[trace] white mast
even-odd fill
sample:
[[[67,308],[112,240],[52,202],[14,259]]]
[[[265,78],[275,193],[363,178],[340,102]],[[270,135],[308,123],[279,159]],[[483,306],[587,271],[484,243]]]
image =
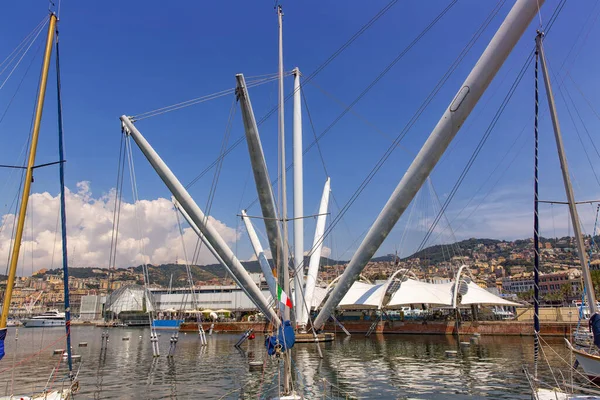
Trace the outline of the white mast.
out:
[[[281,217],[283,240],[283,247],[281,256],[280,273],[280,282],[286,294],[290,294],[289,285],[289,263],[287,209],[287,193],[286,164],[285,129],[284,128],[284,103],[283,62],[283,29],[282,22],[283,12],[280,4],[277,8],[279,33],[279,106],[278,121],[280,149],[280,165],[281,175],[280,179],[281,195]],[[284,307],[284,320],[290,320],[290,308]]]
[[[476,64],[403,177],[374,223],[347,267],[314,323],[317,328],[322,327],[361,272],[389,234],[437,163],[460,128],[518,41],[544,1],[545,0],[517,0],[515,4],[481,56]]]
[[[244,223],[256,256],[272,296],[275,301],[277,301],[277,283],[274,276],[261,244],[254,228],[244,209],[241,212],[242,219]]]
[[[310,256],[309,264],[304,295],[307,309],[309,313],[310,311],[313,300],[314,292],[317,280],[318,272],[323,244],[323,236],[326,224],[327,214],[330,192],[330,178],[327,178],[323,191],[319,209],[315,231],[314,239],[312,249],[312,253]],[[308,322],[308,313],[303,314],[302,326],[305,327]]]
[[[555,137],[563,178],[564,185],[568,202],[572,224],[582,271],[590,313],[590,317],[597,313],[597,306],[591,274],[588,265],[586,252],[583,239],[573,191],[561,133],[560,125],[558,119],[549,74],[547,68],[541,33],[540,32],[536,38],[536,46],[539,53],[544,81]]]
[[[304,281],[304,236],[303,185],[302,122],[300,82],[300,72],[298,68],[293,69],[294,81],[293,108],[293,181],[294,186],[293,199],[294,219],[293,223],[294,235],[294,268],[295,272],[294,279],[294,303],[296,314],[296,320],[297,324],[302,324],[306,312],[304,303],[305,299],[303,287]]]
[[[279,33],[279,114],[278,122],[280,149],[280,169],[281,175],[280,179],[281,195],[281,217],[283,240],[283,244],[279,276],[280,282],[286,294],[290,294],[289,277],[289,265],[287,209],[286,151],[285,142],[284,119],[284,94],[283,71],[283,32],[282,19],[283,13],[281,5],[277,5],[277,9]],[[290,394],[292,390],[291,365],[291,354],[287,350],[284,359],[284,367],[283,394]],[[290,309],[284,306],[283,315],[284,322],[290,320]]]
[[[243,74],[236,74],[237,87],[236,92],[240,104],[250,158],[259,200],[272,256],[276,266],[280,264],[283,250],[283,240],[277,215],[273,191],[268,172],[256,121]]]
[[[184,210],[188,213],[191,219],[201,231],[223,261],[229,263],[232,275],[236,277],[241,287],[262,313],[276,326],[280,325],[280,320],[273,310],[269,306],[265,298],[235,255],[221,236],[208,220],[205,215],[176,177],[127,116],[121,116],[124,132],[132,137],[142,152]]]

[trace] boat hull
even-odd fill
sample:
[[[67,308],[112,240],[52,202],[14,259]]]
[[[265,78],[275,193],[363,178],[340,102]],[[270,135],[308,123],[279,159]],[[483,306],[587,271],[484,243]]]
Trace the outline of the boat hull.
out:
[[[65,324],[65,320],[60,320],[40,319],[26,319],[22,321],[23,325],[27,328],[39,328],[60,327],[64,327],[66,323]]]
[[[573,353],[579,365],[584,371],[590,380],[596,383],[600,381],[600,356],[589,353],[575,348],[571,345],[569,341],[565,339],[567,346]]]
[[[55,390],[44,393],[28,396],[17,396],[19,395],[0,397],[0,400],[17,400],[15,399],[24,400],[61,400],[72,399],[74,392],[70,389],[65,389],[61,390]]]
[[[180,326],[180,325],[185,321],[181,319],[178,319],[174,320],[153,320],[152,323],[152,327],[156,330],[179,330]]]

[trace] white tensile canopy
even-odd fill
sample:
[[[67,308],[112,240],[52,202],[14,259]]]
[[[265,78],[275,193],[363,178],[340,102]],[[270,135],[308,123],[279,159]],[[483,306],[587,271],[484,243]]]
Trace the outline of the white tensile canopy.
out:
[[[453,283],[434,284],[425,282],[418,281],[413,279],[408,279],[401,283],[399,288],[394,294],[386,306],[386,308],[399,308],[406,305],[413,304],[431,304],[452,306],[452,291]]]
[[[520,304],[506,300],[498,296],[497,296],[482,288],[473,282],[469,282],[467,285],[468,290],[462,297],[460,304],[463,305],[476,304],[487,305],[510,306],[519,306]]]
[[[384,294],[387,288],[387,284],[381,284],[375,285],[356,281],[352,286],[348,292],[339,303],[338,308],[347,309],[376,309],[380,308]]]

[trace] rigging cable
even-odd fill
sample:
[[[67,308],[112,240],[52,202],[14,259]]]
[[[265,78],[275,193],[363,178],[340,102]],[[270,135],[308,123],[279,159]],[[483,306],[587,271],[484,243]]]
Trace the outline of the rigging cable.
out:
[[[480,140],[480,145],[483,144],[493,129],[500,116],[503,112],[508,101],[512,96],[523,76],[525,71],[532,60],[533,52],[532,51],[526,61],[510,89],[501,106],[491,122],[482,139],[483,143]],[[433,232],[442,215],[443,216],[448,205],[455,193],[455,192],[448,197],[429,230],[418,249],[417,252],[422,250],[426,242]],[[548,25],[547,32],[550,30],[564,6],[566,0],[561,0],[561,3],[558,5],[553,14]],[[455,186],[457,190],[464,177],[465,169],[461,177]],[[479,144],[472,157],[478,155],[480,148]],[[465,167],[467,173],[472,163],[472,162]],[[327,230],[324,236],[330,233]],[[412,265],[409,269],[412,269]]]
[[[113,215],[111,237],[111,241],[108,266],[109,270],[109,285],[108,290],[111,290],[112,273],[110,271],[111,267],[114,271],[116,268],[116,261],[118,250],[118,237],[120,221],[122,200],[125,165],[126,154],[125,149],[126,146],[124,136],[122,134],[121,139],[117,169],[117,177],[115,193],[115,201],[113,211]]]
[[[21,170],[21,177],[18,190],[9,209],[12,209],[13,204],[15,207],[15,217],[18,212],[18,205],[20,201],[22,189],[26,172],[26,167]],[[30,119],[29,134],[26,142],[21,151],[19,158],[24,156],[26,148],[28,148],[32,138],[34,121],[35,119],[36,106],[34,105]],[[7,254],[7,263],[5,276],[8,272],[12,251],[14,244],[14,238],[16,230],[16,226],[17,218],[13,218],[11,238]],[[38,77],[38,82],[36,96],[39,95],[39,89],[42,73],[40,70],[40,74]],[[42,28],[48,23],[49,19],[48,17],[44,17]],[[23,166],[25,166],[27,162],[26,157],[23,160]],[[9,103],[9,107],[12,102],[16,93],[15,93]],[[31,66],[32,62],[30,62],[25,75]],[[3,229],[4,221],[0,227],[0,231]],[[5,112],[0,122],[3,120],[7,110]],[[20,86],[24,78],[24,76],[18,86]],[[34,38],[29,47],[35,40]],[[38,51],[40,47],[38,44]],[[38,31],[37,35],[39,35]]]
[[[600,153],[592,138],[588,129],[584,122],[579,110],[576,106],[574,101],[572,97],[567,89],[565,89],[566,92],[571,102],[582,125],[583,126],[588,138],[590,141],[595,151],[597,156],[600,158]]]
[[[375,165],[344,206],[337,217],[332,221],[330,226],[324,233],[320,242],[322,242],[331,232],[343,216],[350,208],[391,155],[395,149],[417,121],[427,107],[462,61],[466,55],[480,37],[500,8],[497,5],[487,17],[470,39],[461,52],[422,103],[415,113]],[[502,1],[497,4],[504,4]]]
[[[476,31],[461,52],[418,109],[395,139],[387,150],[359,187],[349,202],[354,202],[353,198],[359,195],[389,157],[415,123],[455,70],[498,12],[506,0],[500,0]],[[430,24],[423,29],[412,42],[403,49],[400,53],[361,93],[361,94],[326,127],[312,143],[303,150],[304,155],[323,138],[350,110],[380,79],[413,47],[417,44],[420,40],[448,11],[455,4],[454,0],[450,5],[445,8]],[[246,209],[248,209],[258,201],[256,198]],[[309,82],[309,79],[305,79],[301,86]],[[293,166],[289,164],[286,171]],[[271,183],[277,183],[277,179]]]
[[[450,193],[446,199],[442,208],[430,228],[426,236],[419,246],[419,251],[424,247],[434,230],[442,215],[445,211],[457,192],[474,162],[491,133],[495,127],[500,117],[503,113],[508,103],[512,97],[530,64],[533,60],[535,50],[532,50],[504,99],[485,132],[482,138],[475,149]],[[554,12],[549,22],[546,32],[546,37],[558,16],[564,7],[566,0],[561,0]]]
[[[18,55],[24,49],[31,38],[36,35],[35,33],[41,30],[47,24],[49,20],[46,15],[35,28],[28,34],[10,54],[0,63],[0,68],[6,64],[8,65],[1,70],[0,71],[0,76],[6,69],[10,64]]]
[[[139,114],[131,117],[132,121],[138,121],[170,112],[216,99],[222,97],[230,95],[235,93],[236,88],[230,88],[224,90],[175,104]],[[270,78],[258,79],[250,82],[247,86],[248,88],[259,86],[273,81],[279,78],[275,77],[272,77]],[[288,72],[283,75],[286,76],[290,76],[292,72]]]
[[[514,93],[526,70],[533,59],[533,57],[535,50],[532,50],[517,77],[487,129],[464,169],[449,195],[445,201],[443,207],[430,228],[428,234],[422,242],[418,249],[422,249],[426,244],[441,217],[441,213],[445,211],[461,185],[466,175],[470,169],[490,134]],[[566,3],[566,0],[561,0],[551,17],[545,35],[547,36],[563,8]]]
[[[511,86],[508,92],[485,132],[471,156],[454,186],[447,197],[438,215],[434,220],[427,234],[419,246],[417,251],[423,249],[438,223],[442,215],[445,211],[464,180],[466,176],[497,123],[517,88],[532,60],[533,53],[530,53],[515,80]]]
[[[0,90],[2,89],[13,74],[24,58],[43,30],[44,24],[33,39],[29,44],[19,59],[10,71],[8,75],[5,79],[0,86]],[[6,69],[10,64],[6,64],[8,65],[4,68]],[[4,70],[0,72],[0,75],[3,71],[4,73]]]
[[[564,103],[574,129],[581,145],[592,172],[598,185],[600,186],[600,181],[594,167],[580,133],[566,98],[563,91],[562,85],[557,85],[557,89]],[[588,131],[574,102],[566,87],[564,89],[571,101],[573,108],[575,109],[581,120],[581,122],[591,142],[591,138]],[[552,71],[547,60],[549,72],[553,74],[554,79],[558,82],[560,82],[557,77]],[[592,140],[592,145],[596,151],[596,154],[600,157],[595,145]]]
[[[392,0],[364,25],[349,39],[328,58],[314,71],[303,80],[300,85],[300,90],[326,67],[359,37],[366,31],[394,5],[399,1],[397,0]],[[228,155],[240,144],[244,141],[245,137],[243,134],[223,153],[222,157],[226,157]],[[218,163],[220,159],[216,159],[197,175],[192,182],[195,182],[200,179]],[[267,120],[274,113],[278,110],[278,106],[273,108],[258,121],[257,122],[257,126],[261,126],[263,122]],[[286,102],[293,96],[293,92],[285,98],[284,102]],[[291,163],[286,169],[287,172],[291,167]],[[190,184],[186,185],[186,189],[192,185]]]
[[[497,164],[489,175],[474,193],[467,203],[453,219],[451,222],[453,224],[467,208],[477,195],[484,187],[487,182],[491,179],[502,163],[508,156],[515,146],[520,138],[524,136],[524,133],[529,123],[528,121],[523,127],[518,137],[514,141],[501,159],[501,161]],[[459,231],[479,208],[493,191],[514,162],[524,147],[525,143],[523,143],[512,159],[501,173],[500,175],[492,185],[483,198],[482,198],[471,212],[455,230]],[[442,234],[445,229],[433,239],[435,241]],[[564,83],[559,80],[559,87]],[[569,71],[565,74],[570,76]],[[545,114],[545,109],[541,115]],[[566,58],[563,64],[563,66],[566,62]]]
[[[379,74],[376,78],[372,80],[369,84],[324,130],[320,134],[304,151],[305,154],[308,151],[340,121],[379,81],[417,44],[442,18],[456,3],[458,0],[454,0],[445,8],[414,38],[412,42],[401,51],[392,62],[387,65]],[[506,0],[502,0],[497,3],[494,15]]]
[[[204,223],[207,224],[216,193],[217,186],[219,182],[220,175],[225,157],[220,157],[220,163],[217,165],[209,193],[206,206],[206,211]],[[221,147],[221,155],[225,150],[228,143],[232,128],[233,121],[236,111],[236,99],[234,98],[231,106]],[[198,236],[192,260],[192,264],[197,264],[202,246],[202,242]]]
[[[133,198],[134,212],[139,239],[140,252],[142,257],[142,269],[144,277],[144,295],[142,301],[145,302],[143,306],[149,306],[147,311],[151,330],[151,341],[154,357],[158,357],[160,355],[158,343],[158,339],[155,328],[153,324],[154,316],[154,306],[149,289],[149,278],[148,267],[145,254],[146,254],[144,240],[140,224],[140,216],[138,210],[139,204],[139,200],[136,177],[132,152],[132,147],[130,141],[130,136],[126,136],[125,143],[125,149],[127,156]]]

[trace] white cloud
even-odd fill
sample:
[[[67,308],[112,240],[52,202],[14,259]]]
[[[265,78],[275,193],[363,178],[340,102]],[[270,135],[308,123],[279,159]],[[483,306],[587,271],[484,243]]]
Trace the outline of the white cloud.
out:
[[[146,262],[154,264],[184,262],[184,252],[175,214],[171,201],[165,198],[158,198],[153,200],[140,200],[136,205],[123,201],[121,207],[116,261],[117,267],[126,267]],[[69,264],[73,267],[108,267],[111,244],[113,213],[115,198],[115,190],[97,198],[93,198],[89,182],[78,182],[76,192],[66,191]],[[60,227],[58,218],[60,198],[45,192],[32,194],[30,198],[26,225],[21,250],[21,259],[19,275],[25,275],[42,268],[59,267],[62,261]],[[0,233],[0,259],[8,259],[12,227],[15,215],[7,214],[2,217],[3,228]],[[233,244],[240,236],[236,230],[209,216],[209,220],[229,245]],[[191,258],[196,244],[197,236],[188,226],[184,231],[184,239],[187,256]],[[199,265],[217,262],[204,246],[198,259]]]
[[[466,209],[459,220],[455,222],[453,228],[457,229],[457,235],[463,238],[469,237],[507,239],[527,238],[533,236],[533,199],[523,197],[523,191],[518,188],[503,188],[479,205],[475,202]],[[573,236],[568,206],[561,204],[552,205],[541,203],[539,207],[540,235],[547,238],[552,237]],[[596,205],[582,204],[577,207],[582,229],[584,234],[592,233],[596,215]]]

